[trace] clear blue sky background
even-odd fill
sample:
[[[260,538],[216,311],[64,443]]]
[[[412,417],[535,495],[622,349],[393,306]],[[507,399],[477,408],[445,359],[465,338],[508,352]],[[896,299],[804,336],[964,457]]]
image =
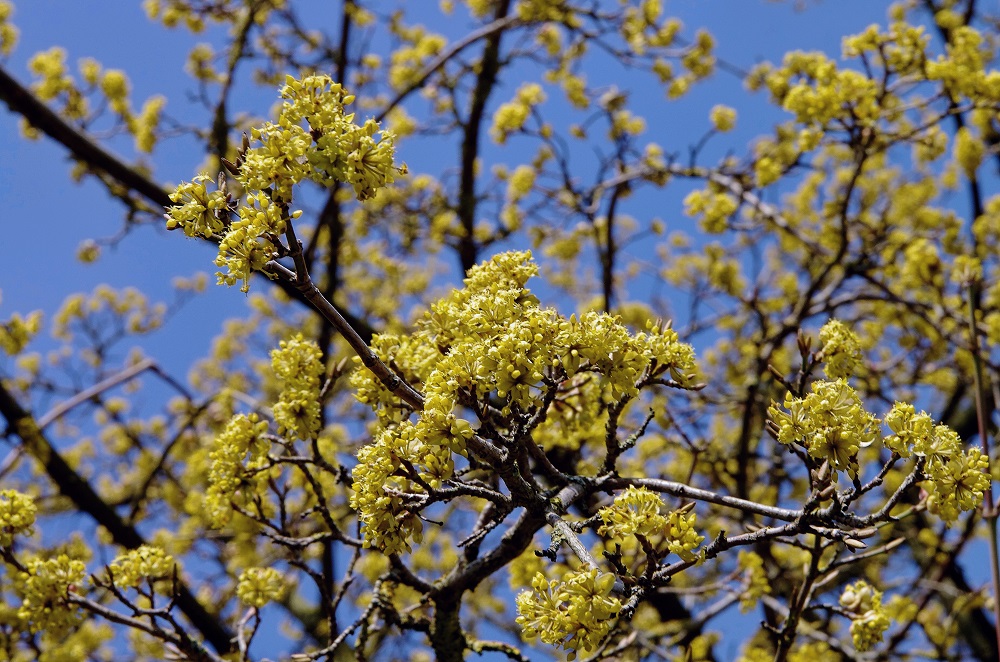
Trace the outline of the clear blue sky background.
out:
[[[20,137],[17,118],[3,108],[0,114],[0,319],[15,311],[43,310],[50,315],[70,293],[92,290],[97,284],[138,287],[155,300],[169,300],[173,277],[214,271],[212,247],[152,228],[141,229],[94,265],[82,265],[73,258],[82,240],[112,235],[120,229],[122,209],[94,180],[71,184],[65,150],[47,139],[31,142]],[[184,30],[171,31],[147,21],[139,1],[75,0],[17,0],[14,21],[20,30],[20,44],[4,66],[24,83],[28,83],[27,62],[32,54],[59,44],[67,49],[71,69],[80,57],[94,57],[107,68],[121,68],[130,76],[137,105],[154,93],[168,97],[167,112],[194,122],[204,120],[200,107],[187,106],[186,96],[196,88],[182,69],[189,49],[196,41],[220,41],[224,36],[217,30],[193,37]],[[746,69],[763,60],[778,61],[789,49],[821,50],[839,58],[841,36],[864,30],[871,23],[884,23],[888,2],[873,0],[830,0],[804,3],[755,0],[666,0],[665,12],[680,17],[687,28],[706,27],[717,39],[719,58]],[[649,122],[649,138],[670,149],[683,149],[706,129],[708,111],[716,102],[731,105],[739,111],[738,131],[714,139],[712,151],[743,154],[749,141],[785,118],[766,103],[763,95],[750,95],[735,76],[721,72],[680,102],[668,102],[660,90],[631,89],[638,110]],[[244,313],[245,299],[237,291],[212,286],[144,345],[144,351],[182,378],[194,360],[207,354],[209,343],[224,319]],[[166,184],[192,178],[203,154],[189,142],[178,140],[158,148],[154,178]],[[399,156],[414,172],[436,173],[455,162],[453,151],[442,160],[436,150],[407,150],[405,144]],[[423,9],[428,16],[419,18],[433,29],[459,35],[464,28],[442,26],[434,0],[414,0],[402,3],[413,21]],[[680,192],[671,191],[657,199],[648,214],[681,223]],[[307,0],[319,22],[328,16],[328,24],[311,26],[335,32],[339,2]],[[257,105],[247,109],[264,115],[275,96],[243,89],[236,95]],[[586,72],[593,83],[607,79],[628,90],[628,81],[612,70]],[[115,145],[126,158],[134,157],[128,140]],[[723,658],[735,654],[736,650],[720,650]]]

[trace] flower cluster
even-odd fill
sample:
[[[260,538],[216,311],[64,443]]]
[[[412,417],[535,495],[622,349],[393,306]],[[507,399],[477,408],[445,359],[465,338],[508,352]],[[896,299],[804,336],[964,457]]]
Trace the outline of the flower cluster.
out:
[[[118,588],[136,588],[147,582],[154,582],[158,580],[168,579],[172,577],[176,568],[176,563],[173,557],[160,548],[148,545],[144,545],[118,556],[108,567],[108,576],[109,582]]]
[[[211,238],[215,236],[222,236],[228,225],[228,214],[225,194],[219,190],[209,191],[204,183],[212,179],[206,175],[198,175],[192,181],[180,184],[170,195],[171,201],[175,203],[167,217],[167,230],[182,229],[187,236]]]
[[[238,281],[242,283],[240,291],[247,292],[249,288],[249,279],[251,274],[262,269],[268,261],[278,256],[281,250],[278,236],[285,231],[285,222],[302,214],[300,209],[289,215],[284,205],[273,201],[264,194],[248,194],[246,205],[239,208],[237,220],[233,221],[219,244],[219,253],[215,261],[216,266],[227,268],[228,273],[217,272],[218,283],[232,286]]]
[[[974,28],[967,26],[959,26],[951,31],[946,54],[926,63],[926,75],[929,80],[939,80],[948,92],[956,97],[964,96],[985,101],[996,98],[1000,89],[1000,72],[986,66],[987,60],[983,35]]]
[[[519,615],[516,621],[523,629],[523,636],[529,638],[540,637],[543,642],[561,647],[569,651],[568,660],[574,660],[578,650],[589,651],[597,647],[614,623],[613,619],[621,609],[620,601],[610,594],[616,580],[613,574],[600,574],[597,569],[592,568],[566,574],[561,581],[547,581],[542,573],[537,573],[532,582],[533,590],[521,592],[515,599]]]
[[[69,74],[65,63],[66,53],[64,49],[59,47],[53,47],[47,51],[36,53],[29,62],[29,70],[40,79],[32,85],[32,90],[42,101],[52,101],[61,95],[65,96],[65,113],[72,118],[80,118],[85,116],[87,112],[87,105],[83,96],[76,87],[72,78]]]
[[[985,145],[981,138],[975,135],[969,127],[961,127],[956,133],[954,145],[954,160],[960,166],[967,177],[974,178],[976,172],[984,157]]]
[[[819,333],[819,339],[822,344],[822,355],[825,362],[825,373],[829,379],[848,378],[854,374],[861,360],[861,348],[857,337],[848,327],[838,320],[830,320],[821,329]]]
[[[833,469],[847,472],[853,478],[857,476],[859,470],[857,454],[862,446],[866,446],[878,440],[878,419],[864,409],[857,393],[843,378],[836,381],[818,381],[813,383],[811,392],[801,399],[786,393],[783,409],[774,402],[768,412],[777,428],[777,440],[784,444],[799,444],[813,457],[821,461],[828,460]]]
[[[955,521],[960,512],[974,509],[982,502],[984,491],[989,488],[988,459],[977,447],[964,451],[961,440],[956,432],[944,425],[933,425],[930,416],[923,412],[917,413],[912,405],[896,403],[884,419],[893,434],[884,440],[886,446],[903,457],[914,455],[924,458],[924,486],[928,493],[927,502],[928,510],[948,523]]]
[[[253,476],[266,466],[269,443],[261,437],[267,430],[267,422],[258,420],[257,414],[234,416],[215,441],[215,448],[210,452],[211,468],[206,497],[210,520],[215,528],[226,526],[232,514],[232,501],[242,487],[256,483]]]
[[[642,378],[668,374],[683,386],[693,385],[696,369],[692,347],[678,341],[677,333],[668,327],[649,323],[646,331],[633,336],[617,316],[593,312],[565,319],[551,309],[542,308],[524,284],[538,269],[527,252],[497,254],[493,259],[470,270],[465,288],[434,304],[421,323],[416,343],[392,336],[381,336],[376,342],[376,351],[393,349],[396,353],[390,357],[416,382],[424,382],[426,392],[443,396],[436,402],[444,406],[463,388],[477,398],[494,392],[511,406],[524,410],[539,403],[543,382],[548,376],[565,380],[583,372],[597,374],[615,402],[636,396]],[[354,386],[363,392],[363,400],[378,408],[384,399],[376,395],[381,388],[367,372],[355,375]],[[417,346],[425,349],[412,362],[409,355]],[[438,351],[427,352],[428,345]]]
[[[716,234],[724,232],[727,227],[727,223],[730,218],[738,209],[738,204],[731,194],[722,190],[715,186],[709,186],[708,190],[696,190],[687,195],[684,200],[685,214],[692,217],[700,217],[701,226],[706,232]]]
[[[80,622],[81,612],[68,601],[68,594],[77,590],[85,575],[85,563],[63,554],[54,558],[46,559],[33,558],[26,562],[23,571],[17,573],[13,586],[22,600],[16,615],[30,632],[44,631],[55,636],[65,632]]]
[[[576,10],[567,3],[553,2],[546,0],[520,0],[517,4],[517,14],[522,21],[563,23],[569,25],[579,25],[579,20],[576,16]]]
[[[427,32],[422,26],[414,26],[404,27],[400,25],[395,27],[395,31],[404,43],[393,51],[388,73],[388,79],[393,88],[398,90],[419,83],[426,63],[441,52],[447,44],[446,38],[442,35]]]
[[[509,136],[522,131],[528,118],[535,107],[545,101],[545,94],[540,85],[533,83],[526,83],[519,88],[513,100],[499,106],[494,115],[491,135],[497,143],[504,144]]]
[[[313,142],[304,155],[312,169],[309,173],[310,178],[323,185],[329,185],[336,181],[347,183],[352,186],[359,200],[372,198],[378,190],[393,182],[397,173],[406,173],[405,166],[397,168],[394,163],[394,133],[381,130],[378,123],[370,119],[360,126],[354,122],[354,114],[346,114],[343,109],[354,101],[354,97],[327,76],[317,75],[298,79],[288,76],[280,94],[285,101],[282,106],[278,126],[285,130],[304,121],[308,124],[308,133]]]
[[[685,561],[694,561],[698,558],[694,551],[705,538],[695,531],[696,514],[683,509],[671,512],[666,516],[660,515],[660,509],[663,503],[659,495],[647,489],[630,486],[623,493],[616,497],[612,505],[601,509],[598,514],[604,523],[598,530],[599,535],[622,541],[632,536],[638,536],[649,540],[655,547],[664,543],[667,550],[676,554]]]
[[[839,601],[841,606],[852,614],[852,622],[850,630],[855,648],[859,651],[864,652],[870,650],[873,646],[882,641],[883,633],[889,628],[890,620],[882,606],[882,593],[876,590],[863,580],[859,580],[845,589]]]
[[[280,343],[279,349],[274,350],[271,355],[272,369],[282,388],[278,400],[273,407],[273,414],[282,434],[289,434],[303,440],[316,438],[320,427],[320,399],[321,381],[325,371],[320,350],[314,341],[306,341],[300,333],[293,338]]]
[[[39,98],[45,101],[61,99],[63,103],[62,114],[71,119],[86,121],[91,119],[87,96],[90,92],[103,94],[107,107],[120,117],[128,131],[134,136],[136,149],[141,152],[150,153],[157,140],[162,109],[166,102],[164,97],[158,95],[148,98],[139,114],[135,113],[131,105],[129,80],[122,70],[112,69],[102,70],[101,64],[91,58],[82,58],[79,63],[79,71],[85,85],[79,88],[65,65],[65,50],[57,47],[37,54],[32,58],[29,67],[34,75],[40,78],[31,86]],[[3,4],[0,4],[0,50],[3,46]]]
[[[7,0],[0,0],[0,54],[7,56],[12,52],[17,42],[18,36],[18,29],[10,22],[10,18],[13,13],[14,6]]]
[[[662,20],[663,8],[661,0],[644,0],[636,6],[626,6],[620,29],[621,35],[635,54],[642,54],[650,47],[668,47],[673,44],[677,33],[681,27],[680,20],[673,18]]]
[[[92,339],[96,329],[104,342],[111,342],[124,334],[146,334],[161,327],[166,313],[166,305],[161,303],[150,303],[148,297],[135,288],[127,287],[120,291],[103,284],[97,286],[89,296],[82,293],[69,295],[53,317],[52,336],[69,342],[77,333]]]
[[[698,534],[695,527],[697,519],[696,512],[681,509],[670,512],[667,518],[667,525],[665,533],[668,550],[688,562],[695,562],[699,556],[694,552],[704,540],[704,536]]]
[[[0,547],[9,548],[12,544],[14,537],[18,535],[32,535],[36,514],[36,508],[32,498],[14,490],[1,490],[0,495]]]
[[[280,601],[285,595],[287,588],[284,577],[277,569],[270,567],[253,567],[245,570],[239,575],[236,592],[241,601],[250,606],[259,609],[271,602]]]
[[[663,532],[667,525],[667,519],[659,513],[663,502],[659,495],[647,489],[630,486],[616,497],[612,506],[601,508],[598,514],[604,523],[598,530],[599,535],[621,540],[628,537],[637,535],[649,538]]]
[[[428,448],[417,438],[413,424],[406,422],[397,427],[382,431],[371,444],[362,448],[358,453],[358,464],[353,470],[353,492],[350,499],[350,506],[359,511],[359,518],[365,533],[364,545],[382,550],[387,554],[397,554],[410,551],[410,541],[418,543],[422,541],[422,522],[416,513],[408,509],[402,489],[405,485],[405,480],[398,477],[404,463],[421,455]]]
[[[235,164],[228,164],[248,196],[244,205],[229,200],[224,185],[216,192],[208,192],[204,184],[209,178],[202,174],[189,183],[182,183],[170,197],[175,204],[166,213],[167,229],[182,228],[188,236],[220,236],[221,240],[216,265],[228,269],[218,273],[219,283],[231,286],[240,281],[243,292],[248,291],[250,274],[263,268],[267,262],[283,254],[280,237],[289,221],[301,216],[301,210],[290,211],[294,186],[308,179],[326,187],[338,182],[350,184],[359,200],[369,199],[407,169],[394,165],[394,136],[372,119],[359,126],[345,109],[355,98],[327,76],[315,75],[298,79],[288,76],[281,90],[282,103],[277,122],[267,122],[251,131],[254,146],[246,139]]]
[[[860,72],[850,69],[838,69],[834,61],[822,53],[816,52],[807,53],[798,51],[786,54],[782,67],[774,69],[767,67],[760,68],[753,76],[767,86],[774,100],[796,116],[797,122],[822,127],[839,117],[848,116],[859,121],[872,122],[877,118],[880,108],[877,102],[877,87],[875,82]]]
[[[189,30],[195,33],[200,32],[204,29],[204,19],[201,13],[195,10],[187,0],[144,0],[143,5],[145,12],[150,19],[159,21],[169,28],[173,28],[183,22]]]
[[[710,120],[715,130],[721,132],[729,132],[735,128],[737,115],[735,109],[724,105],[719,104],[712,107],[710,111]]]
[[[27,345],[41,328],[42,316],[41,311],[34,311],[23,318],[19,313],[15,313],[5,322],[0,323],[0,347],[6,354],[13,356],[22,352]]]
[[[963,452],[962,443],[956,432],[944,425],[934,425],[930,416],[923,412],[917,413],[912,405],[897,402],[884,418],[892,434],[882,437],[878,430],[878,419],[864,410],[857,394],[842,378],[834,382],[818,381],[813,384],[811,393],[800,399],[787,394],[782,408],[774,402],[769,410],[777,440],[785,444],[799,444],[817,459],[828,460],[834,469],[847,471],[852,478],[858,475],[857,454],[860,448],[878,441],[901,458],[916,456],[924,459],[922,471],[927,497],[927,509],[947,522],[953,522],[961,511],[970,511],[979,505],[989,484],[988,459],[976,447]],[[836,336],[832,333],[826,341],[824,352]]]

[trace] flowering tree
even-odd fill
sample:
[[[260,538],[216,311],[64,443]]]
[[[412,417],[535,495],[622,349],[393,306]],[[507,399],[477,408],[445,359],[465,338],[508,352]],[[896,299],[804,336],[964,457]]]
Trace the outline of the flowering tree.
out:
[[[152,333],[204,282],[183,280],[176,304],[155,306],[137,291],[106,288],[69,298],[50,323],[60,349],[45,359],[31,348],[42,314],[7,315],[0,327],[0,407],[10,448],[0,498],[0,653],[10,659],[108,659],[127,646],[130,659],[254,660],[277,651],[290,659],[505,658],[670,659],[817,660],[894,658],[997,659],[997,513],[989,484],[1000,376],[1000,198],[989,193],[1000,128],[1000,73],[991,70],[1000,20],[970,0],[898,2],[884,24],[843,39],[843,58],[800,51],[744,75],[786,118],[744,150],[712,161],[701,142],[662,147],[649,141],[627,90],[589,84],[588,68],[613,62],[676,103],[719,69],[711,35],[687,30],[655,1],[441,0],[446,33],[434,33],[404,13],[344,0],[336,30],[312,30],[292,0],[146,0],[149,19],[194,32],[222,23],[231,36],[222,49],[197,45],[188,57],[207,123],[191,130],[167,116],[161,96],[136,104],[126,75],[85,58],[72,73],[60,48],[33,56],[29,88],[0,68],[0,94],[30,137],[46,136],[70,150],[76,176],[98,178],[129,212],[119,243],[138,227],[166,222],[170,252],[190,249],[179,235],[217,245],[217,283],[247,292],[247,317],[229,323],[185,382],[142,352],[116,353],[122,342]],[[106,149],[93,127],[105,121],[152,157],[167,138],[196,137],[205,152],[205,168],[170,190]],[[455,148],[459,160],[438,173],[409,173],[400,156],[431,139]],[[234,111],[231,90],[246,72],[279,102],[266,120]],[[669,233],[641,199],[685,192]],[[60,540],[46,535],[70,512],[99,525],[93,534]],[[151,414],[136,403],[135,390],[156,379],[171,390]],[[11,3],[0,0],[0,50],[9,53],[17,39]],[[737,110],[719,104],[707,119],[709,138],[734,129]],[[993,581],[978,587],[969,562],[989,566]],[[79,258],[98,261],[102,242],[86,242]],[[459,268],[465,279],[452,289],[446,267]]]

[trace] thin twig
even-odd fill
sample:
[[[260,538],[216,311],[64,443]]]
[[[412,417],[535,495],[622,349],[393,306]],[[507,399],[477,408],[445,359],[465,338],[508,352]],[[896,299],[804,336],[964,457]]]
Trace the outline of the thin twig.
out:
[[[148,358],[128,367],[117,373],[78,393],[69,399],[55,406],[38,419],[37,423],[40,430],[44,430],[50,424],[74,408],[103,392],[130,380],[146,370],[155,368],[156,363],[153,359]]]

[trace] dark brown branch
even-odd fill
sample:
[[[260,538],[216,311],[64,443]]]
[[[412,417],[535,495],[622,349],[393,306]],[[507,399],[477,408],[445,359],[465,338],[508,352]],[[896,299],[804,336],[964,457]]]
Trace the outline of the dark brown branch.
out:
[[[500,41],[504,30],[497,30],[489,35],[485,44],[467,118],[465,123],[461,148],[461,169],[457,215],[464,231],[459,240],[458,250],[462,272],[465,273],[476,264],[478,257],[478,247],[474,230],[477,205],[476,190],[476,162],[480,153],[479,140],[487,102],[496,84],[500,65]],[[510,0],[502,0],[495,5],[494,24],[504,20],[509,10]]]
[[[38,129],[67,148],[74,158],[96,169],[103,171],[126,187],[137,192],[159,207],[170,207],[172,203],[166,190],[126,164],[121,160],[99,146],[66,122],[0,67],[0,97],[12,111],[24,117],[30,125]]]

